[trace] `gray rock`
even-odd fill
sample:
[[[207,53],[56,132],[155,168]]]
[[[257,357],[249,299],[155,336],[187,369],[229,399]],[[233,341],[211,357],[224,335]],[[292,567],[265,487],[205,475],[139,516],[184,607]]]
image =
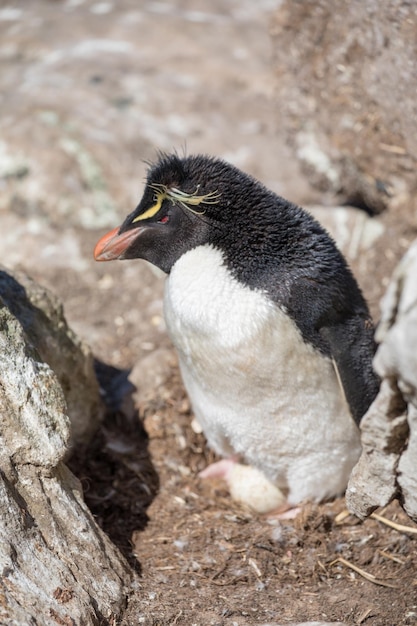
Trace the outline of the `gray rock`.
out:
[[[70,435],[70,421],[66,413],[66,405],[62,390],[55,375],[49,366],[43,361],[27,338],[22,326],[7,307],[5,302],[0,295],[0,398],[1,428],[0,465],[3,470],[11,471],[15,464],[29,463],[49,469],[54,468],[61,460],[67,448]]]
[[[393,379],[384,379],[381,384],[380,392],[361,422],[361,430],[362,454],[357,464],[353,469],[346,494],[348,508],[362,519],[368,516],[378,507],[387,505],[397,494],[398,489],[397,480],[397,469],[401,453],[408,434],[407,408]]]
[[[381,322],[377,334],[377,339],[380,344],[374,360],[375,369],[382,379],[380,392],[361,422],[363,451],[360,459],[353,471],[346,494],[349,509],[363,519],[379,506],[384,506],[397,495],[401,495],[404,508],[413,520],[417,520],[417,481],[416,477],[417,439],[417,241],[415,241],[396,269],[382,302]]]
[[[401,489],[402,497],[404,502],[403,507],[411,518],[417,521],[417,475],[416,471],[417,449],[417,410],[414,405],[410,405],[408,415],[409,435],[408,444],[401,456],[398,466],[398,484]]]
[[[381,344],[375,359],[375,368],[380,375],[387,377],[392,376],[397,378],[401,392],[407,401],[417,407],[417,247],[417,239],[411,246],[395,270],[385,295],[381,303],[381,318],[376,337],[377,341]]]
[[[91,514],[83,502],[79,483],[62,463],[52,470],[30,464],[19,466],[14,464],[12,473],[0,471],[0,566],[2,574],[2,602],[0,606],[0,623],[19,626],[42,624],[46,626],[54,626],[58,623],[73,623],[91,626],[113,619],[122,613],[130,593],[132,574],[130,568],[103,532],[97,527]]]
[[[64,322],[57,303],[31,281],[24,280],[26,290],[10,275],[3,270],[0,274],[0,558],[1,583],[0,623],[13,626],[71,624],[93,625],[116,620],[124,610],[134,578],[132,570],[96,523],[83,501],[80,484],[62,462],[67,453],[72,422],[66,412],[66,401],[58,377],[40,353],[51,354],[51,360],[57,361],[61,358],[74,368],[74,377],[69,386],[76,380],[82,397],[81,383],[87,384],[89,365],[85,366],[84,379],[75,371],[81,367],[81,356],[71,356],[75,346],[81,355],[81,347]],[[81,404],[72,399],[76,392],[74,388],[69,396],[73,409],[81,417]],[[90,398],[85,407],[87,421],[92,407]],[[91,397],[97,390],[94,386]]]
[[[40,356],[38,370],[31,375],[38,380],[42,375],[47,363],[57,376],[64,394],[66,405],[65,411],[68,415],[71,425],[69,441],[70,446],[86,444],[97,428],[103,416],[104,407],[100,399],[99,390],[93,367],[93,359],[90,349],[69,328],[64,316],[62,305],[52,293],[37,284],[22,272],[11,272],[0,266],[0,299],[13,315],[16,332],[22,327],[32,351]],[[24,380],[29,387],[29,372],[20,371],[16,381]],[[8,350],[13,350],[13,343],[4,347],[6,355]],[[39,389],[44,389],[40,384]]]

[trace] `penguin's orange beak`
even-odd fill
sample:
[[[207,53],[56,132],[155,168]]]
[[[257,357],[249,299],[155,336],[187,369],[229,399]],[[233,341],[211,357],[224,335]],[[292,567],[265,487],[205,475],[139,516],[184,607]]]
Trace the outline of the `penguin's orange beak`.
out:
[[[123,259],[124,252],[128,249],[131,244],[143,230],[143,228],[135,228],[119,234],[120,227],[116,227],[101,238],[97,243],[94,250],[94,257],[96,261],[107,261],[119,259]]]

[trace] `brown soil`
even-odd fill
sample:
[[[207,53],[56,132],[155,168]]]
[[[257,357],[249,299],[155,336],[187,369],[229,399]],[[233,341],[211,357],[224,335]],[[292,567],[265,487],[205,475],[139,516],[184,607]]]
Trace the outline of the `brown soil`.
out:
[[[100,362],[97,369],[109,406],[106,422],[84,457],[76,452],[71,465],[83,483],[86,500],[98,521],[140,574],[140,587],[132,595],[123,624],[248,626],[268,622],[288,623],[312,620],[341,620],[344,624],[374,626],[410,626],[417,623],[417,567],[416,528],[395,503],[383,515],[413,528],[415,533],[395,530],[372,518],[363,523],[344,513],[344,500],[306,507],[297,519],[284,522],[257,516],[231,502],[223,485],[201,482],[196,474],[214,458],[200,435],[192,431],[190,409],[162,318],[162,278],[142,262],[95,265],[90,255],[97,238],[120,221],[139,198],[144,159],[153,157],[157,148],[199,151],[226,156],[296,203],[319,202],[274,129],[273,77],[268,36],[268,1],[236,0],[153,2],[95,2],[91,0],[36,0],[0,4],[0,74],[1,136],[6,145],[7,160],[0,144],[0,218],[4,264],[23,268],[62,297],[70,324],[92,347]],[[395,216],[381,216],[387,230],[371,260],[379,273],[358,275],[375,311],[391,271],[413,234],[408,227],[409,215],[398,210]],[[137,391],[133,405],[124,369],[133,367]],[[352,566],[372,576],[368,580]]]

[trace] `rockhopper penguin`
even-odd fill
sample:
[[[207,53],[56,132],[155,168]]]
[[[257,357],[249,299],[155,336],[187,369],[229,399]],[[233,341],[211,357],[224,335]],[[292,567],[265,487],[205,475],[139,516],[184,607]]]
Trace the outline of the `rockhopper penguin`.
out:
[[[165,287],[164,310],[168,331],[178,353],[182,376],[196,416],[211,447],[221,456],[231,460],[240,459],[286,495],[286,506],[292,507],[305,500],[319,501],[343,492],[360,452],[359,421],[376,395],[379,383],[371,365],[374,352],[373,327],[366,303],[351,272],[330,236],[309,213],[273,193],[253,178],[220,159],[200,155],[184,157],[161,154],[157,163],[149,169],[142,201],[120,226],[103,237],[95,248],[96,261],[139,258],[147,260],[168,274]],[[232,462],[219,462],[218,468],[227,475]],[[217,474],[209,469],[202,475]]]

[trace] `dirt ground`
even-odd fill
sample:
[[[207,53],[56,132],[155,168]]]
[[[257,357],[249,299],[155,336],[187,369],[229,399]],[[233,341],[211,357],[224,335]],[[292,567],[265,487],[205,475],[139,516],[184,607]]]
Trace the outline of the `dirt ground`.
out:
[[[280,521],[253,514],[232,502],[223,485],[199,480],[196,474],[215,458],[206,448],[203,436],[192,431],[189,405],[175,366],[171,375],[149,400],[140,406],[140,422],[135,421],[133,407],[127,403],[122,411],[109,411],[105,426],[83,462],[76,458],[70,463],[84,485],[86,500],[98,521],[141,575],[141,589],[131,598],[124,624],[162,625],[166,624],[243,626],[270,623],[284,624],[312,620],[339,621],[351,625],[395,626],[416,624],[417,618],[417,570],[416,527],[395,502],[379,514],[411,529],[399,532],[372,518],[362,523],[347,513],[343,497],[326,504],[307,506],[294,521]],[[150,439],[143,437],[142,423]]]
[[[83,483],[86,500],[97,520],[140,574],[140,588],[133,592],[122,624],[243,626],[320,620],[370,626],[410,626],[417,623],[417,566],[416,527],[395,502],[379,514],[411,529],[397,530],[374,518],[361,523],[345,512],[344,499],[305,508],[297,519],[283,522],[256,515],[232,503],[222,483],[201,482],[196,474],[215,458],[191,426],[192,416],[162,317],[162,276],[143,262],[95,264],[91,257],[95,241],[108,229],[117,225],[139,200],[146,159],[153,158],[157,149],[212,153],[224,157],[258,177],[275,190],[301,204],[321,202],[319,194],[311,189],[276,131],[275,83],[268,32],[269,19],[276,2],[239,0],[153,2],[72,0],[33,0],[29,2],[0,2],[0,223],[2,231],[2,264],[22,268],[61,297],[71,325],[91,346],[98,360],[97,370],[109,407],[106,421],[84,457],[76,451],[70,465]],[[414,235],[406,210],[379,217],[386,231],[365,265],[358,263],[359,279],[377,317],[378,303],[394,265]],[[127,381],[129,369],[137,391]]]

